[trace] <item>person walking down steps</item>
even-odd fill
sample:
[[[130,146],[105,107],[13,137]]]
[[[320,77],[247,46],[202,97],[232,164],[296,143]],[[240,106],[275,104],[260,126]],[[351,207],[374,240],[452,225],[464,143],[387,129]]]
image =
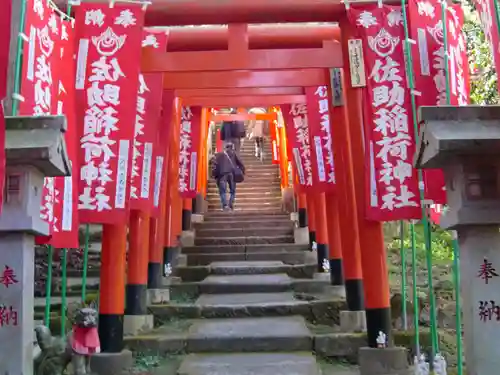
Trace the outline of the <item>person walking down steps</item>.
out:
[[[243,182],[244,178],[245,168],[240,158],[236,152],[232,143],[229,142],[225,144],[224,151],[215,154],[212,163],[212,176],[216,181],[220,197],[222,210],[233,210],[235,201],[237,183]],[[230,198],[227,202],[227,189],[229,187]]]
[[[243,121],[224,121],[222,125],[220,135],[221,133],[221,140],[226,144],[231,142],[234,146],[235,151],[239,154],[240,152],[242,138],[246,137],[246,132],[245,125]],[[237,114],[237,109],[232,109],[230,114]]]
[[[252,120],[249,124],[248,130],[249,136],[248,134],[249,139],[253,139],[255,143],[255,157],[263,161],[264,153],[263,154],[264,133],[265,121],[261,120]],[[265,114],[266,110],[263,108],[253,108],[248,113],[255,114]]]

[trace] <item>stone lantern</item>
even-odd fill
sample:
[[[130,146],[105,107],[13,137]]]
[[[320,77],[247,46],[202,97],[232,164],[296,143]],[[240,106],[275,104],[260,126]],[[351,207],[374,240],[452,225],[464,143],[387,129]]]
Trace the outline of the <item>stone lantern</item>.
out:
[[[415,159],[415,166],[422,169],[437,168],[442,169],[445,175],[447,198],[449,208],[440,220],[443,228],[456,230],[459,240],[462,281],[463,318],[465,339],[465,356],[467,360],[467,373],[472,374],[495,374],[500,367],[500,358],[498,351],[500,332],[500,177],[500,106],[443,106],[439,107],[421,107],[419,116],[423,120],[419,147]]]
[[[5,143],[6,165],[3,209],[0,218],[0,373],[14,375],[33,375],[34,291],[34,252],[36,235],[45,236],[49,234],[49,225],[39,217],[45,177],[66,176],[72,175],[63,135],[66,128],[66,120],[64,116],[48,116],[46,117],[6,117],[6,139]]]

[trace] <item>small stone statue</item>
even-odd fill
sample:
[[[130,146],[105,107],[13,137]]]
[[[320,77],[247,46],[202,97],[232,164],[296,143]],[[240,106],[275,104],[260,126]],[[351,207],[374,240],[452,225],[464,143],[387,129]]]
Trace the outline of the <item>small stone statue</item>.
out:
[[[95,309],[88,307],[83,307],[85,308],[78,309],[74,320],[72,333],[68,337],[68,345],[71,351],[72,357],[72,365],[74,375],[85,375],[90,373],[90,355],[100,352],[100,343],[97,330],[98,318],[98,314]]]
[[[72,331],[65,339],[60,337],[54,337],[48,327],[41,325],[35,328],[36,338],[40,351],[34,356],[34,375],[56,375],[63,374],[71,361],[74,375],[85,375],[90,374],[90,355],[100,352],[100,344],[97,329],[97,319],[98,315],[95,309],[88,307],[84,307],[77,310],[74,319],[74,323]]]
[[[317,243],[318,242],[314,241],[312,243],[312,249],[313,251],[317,250]]]
[[[387,338],[386,334],[381,331],[380,330],[376,340],[378,349],[379,348],[386,348],[387,346],[386,340]]]
[[[437,353],[434,358],[433,363],[433,368],[435,375],[447,375],[447,364],[446,360],[442,354],[438,353]]]
[[[421,356],[415,356],[414,361],[414,365],[415,375],[429,375],[430,372],[429,365],[427,362],[424,354],[419,355]]]
[[[170,263],[168,263],[164,265],[164,277],[168,277],[171,276],[171,275],[173,271]]]
[[[328,273],[330,272],[330,264],[328,260],[329,259],[324,259],[322,264],[323,272]]]

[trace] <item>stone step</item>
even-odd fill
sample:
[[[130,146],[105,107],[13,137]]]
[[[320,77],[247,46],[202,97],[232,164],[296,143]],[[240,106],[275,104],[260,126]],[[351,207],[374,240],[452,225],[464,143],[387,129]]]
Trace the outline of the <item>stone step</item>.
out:
[[[264,274],[286,273],[290,266],[285,264],[281,261],[237,261],[235,262],[214,262],[210,264],[211,273],[215,275],[241,275]]]
[[[191,326],[188,333],[188,350],[192,352],[249,352],[298,351],[313,350],[313,340],[311,334],[306,326],[304,318],[300,316],[284,317],[241,318],[229,319],[207,319],[198,321]]]
[[[256,210],[252,212],[244,212],[232,211],[234,212],[217,211],[209,212],[205,214],[204,218],[204,222],[217,220],[218,221],[222,220],[231,221],[247,221],[262,220],[281,219],[288,218],[289,220],[289,215],[283,212],[278,211],[272,212],[264,212]]]
[[[249,191],[240,191],[238,186],[237,193],[238,198],[260,198],[258,199],[272,197],[281,198],[281,189],[276,189],[273,191],[266,190],[260,191],[251,190]],[[214,189],[210,189],[207,195],[208,200],[216,198],[217,199],[219,198],[219,194],[218,190]]]
[[[249,254],[256,253],[272,253],[309,251],[308,245],[295,244],[291,243],[285,244],[280,243],[276,244],[270,244],[226,245],[218,245],[198,246],[186,247],[182,248],[182,253],[187,255],[194,254],[199,254],[210,255],[208,254],[243,253]]]
[[[281,186],[279,182],[272,184],[264,185],[260,185],[251,186],[247,184],[246,185],[238,184],[237,188],[237,192],[245,194],[249,193],[262,194],[270,194],[277,193],[281,194]],[[209,194],[218,194],[218,187],[214,184],[208,186],[208,190],[207,190]]]
[[[235,229],[242,228],[240,229],[260,227],[272,228],[281,227],[294,228],[295,224],[287,218],[282,219],[268,220],[258,220],[253,221],[249,220],[236,220],[232,221],[218,220],[196,224],[197,229],[196,232],[198,235],[199,230],[212,229]]]
[[[292,233],[291,235],[271,236],[262,237],[256,236],[250,236],[228,237],[195,237],[195,246],[210,245],[218,245],[241,244],[255,244],[278,243],[294,243],[294,237]]]
[[[196,230],[196,239],[201,240],[205,238],[212,238],[216,237],[221,238],[250,237],[284,237],[288,236],[293,237],[293,228],[289,225],[285,226],[267,227],[260,225],[258,226],[248,226],[244,228],[228,228],[230,229],[219,228],[215,229],[202,227]]]
[[[238,263],[242,262],[249,263],[263,262],[267,263],[272,262],[279,262],[281,266],[271,267],[245,268],[241,267],[233,268],[227,268],[217,267],[214,269],[211,265],[218,262],[213,262],[207,265],[198,265],[178,266],[174,268],[174,275],[178,277],[184,282],[198,282],[203,280],[211,274],[263,274],[284,273],[293,278],[312,279],[317,271],[317,260],[312,256],[308,258],[304,256],[301,260],[308,263],[288,264],[282,261],[240,261],[220,261],[223,263]]]
[[[256,205],[265,203],[266,204],[282,204],[282,199],[281,195],[267,195],[255,196],[257,195],[251,196],[241,196],[236,189],[236,201],[241,204],[256,204]],[[209,204],[210,204],[220,201],[220,196],[213,194],[208,197]],[[227,197],[229,197],[229,193],[226,193]]]
[[[187,254],[187,265],[189,266],[208,265],[213,262],[222,261],[243,261],[247,260],[252,261],[281,261],[287,264],[295,265],[300,264],[306,264],[311,263],[308,259],[315,256],[314,253],[307,251],[283,251],[279,252],[264,252],[242,253],[209,253]]]
[[[206,278],[199,284],[201,293],[212,294],[246,293],[285,292],[290,290],[292,279],[286,274],[280,274],[256,275],[211,275]]]
[[[299,315],[310,321],[318,321],[339,324],[340,312],[347,308],[345,298],[345,293],[341,287],[332,287],[326,283],[320,286],[317,282],[315,286],[316,291],[328,293],[331,297],[313,300],[295,298],[295,292],[302,293],[306,285],[310,286],[313,281],[307,279],[308,285],[301,280],[293,280],[292,287],[294,291],[278,293],[242,293],[220,294],[203,294],[197,297],[196,303],[178,303],[172,302],[160,305],[152,305],[148,307],[158,321],[170,321],[174,319],[194,319],[200,318],[204,319],[225,318],[266,317],[275,317]],[[174,293],[178,292],[175,285],[172,289]]]
[[[242,306],[246,307],[251,306],[257,306],[261,307],[270,306],[274,306],[286,304],[302,304],[304,301],[297,300],[292,292],[284,292],[280,293],[250,293],[218,294],[203,294],[199,296],[195,303],[196,305],[204,307],[219,307],[223,306],[228,307],[235,307]]]
[[[279,210],[283,207],[281,202],[265,202],[267,201],[259,202],[239,202],[237,195],[236,197],[234,209],[238,211],[253,210],[261,209],[274,210]],[[208,209],[215,209],[220,208],[220,202],[208,202]]]
[[[278,175],[273,176],[261,175],[245,175],[245,178],[243,182],[237,184],[240,186],[255,185],[260,184],[261,186],[265,186],[267,187],[272,186],[277,183],[280,183],[280,179]],[[208,183],[208,187],[216,187],[216,183],[215,181],[211,181]]]
[[[177,375],[320,375],[321,373],[318,365],[314,357],[311,353],[303,352],[295,353],[250,353],[228,354],[190,354],[185,358],[177,372]]]

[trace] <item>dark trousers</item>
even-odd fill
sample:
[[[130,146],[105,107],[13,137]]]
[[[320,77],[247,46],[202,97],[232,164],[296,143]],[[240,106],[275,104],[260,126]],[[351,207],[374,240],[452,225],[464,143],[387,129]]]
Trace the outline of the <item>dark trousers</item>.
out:
[[[217,184],[219,191],[221,202],[222,208],[227,207],[233,208],[234,204],[236,187],[236,184],[234,180],[234,175],[231,173],[224,175],[217,179]],[[227,186],[229,186],[230,198],[228,205],[227,198]]]

